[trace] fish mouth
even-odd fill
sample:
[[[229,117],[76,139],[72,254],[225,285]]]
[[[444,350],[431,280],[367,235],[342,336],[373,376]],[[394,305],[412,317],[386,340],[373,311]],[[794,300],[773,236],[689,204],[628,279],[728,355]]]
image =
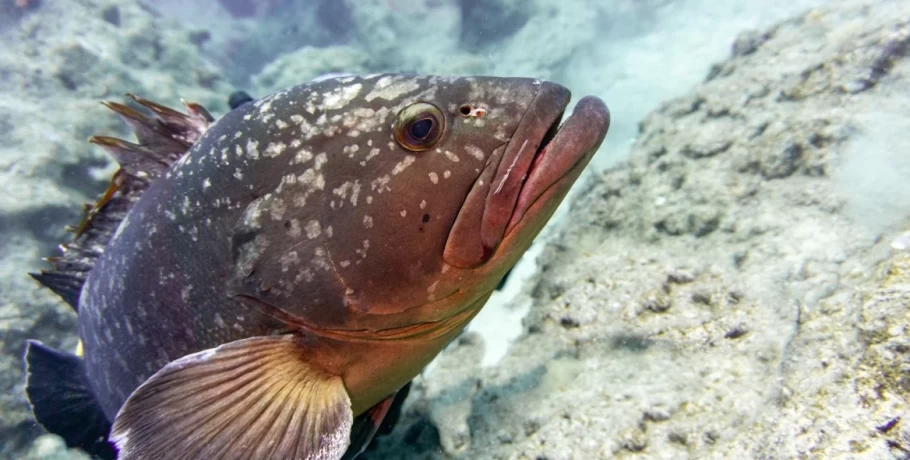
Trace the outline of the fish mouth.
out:
[[[609,127],[609,111],[601,99],[589,96],[581,99],[568,119],[560,125],[571,95],[567,88],[551,82],[542,82],[535,98],[510,139],[499,156],[500,160],[483,171],[469,194],[450,233],[443,257],[448,264],[462,268],[473,268],[488,262],[504,238],[516,229],[522,227],[521,222],[532,214],[539,215],[534,209],[542,197],[555,208],[601,144]],[[559,184],[561,192],[555,195],[546,193]]]
[[[504,235],[508,235],[531,210],[531,209],[548,191],[566,184],[570,187],[599,148],[607,133],[610,121],[609,111],[605,103],[597,97],[586,96],[577,103],[572,115],[557,129],[556,124],[545,134],[524,181]],[[562,200],[564,193],[559,196],[556,204]]]

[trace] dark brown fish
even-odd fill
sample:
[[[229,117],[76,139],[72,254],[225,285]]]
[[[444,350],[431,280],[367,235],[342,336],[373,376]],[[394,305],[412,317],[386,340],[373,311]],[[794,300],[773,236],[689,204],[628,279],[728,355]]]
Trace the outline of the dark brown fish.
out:
[[[580,99],[572,116],[556,130],[571,95],[563,86],[534,79],[376,75],[333,78],[291,88],[233,110],[216,122],[200,107],[188,104],[188,116],[137,98],[156,115],[152,119],[124,105],[108,104],[135,129],[139,144],[99,136],[92,140],[112,152],[122,166],[109,191],[93,208],[53,270],[34,276],[77,306],[85,361],[32,342],[27,353],[29,369],[28,393],[38,421],[71,444],[111,458],[108,433],[123,459],[278,458],[332,459],[356,456],[370,440],[395,395],[476,315],[505,273],[526,250],[602,142],[610,122],[607,107],[597,98]]]

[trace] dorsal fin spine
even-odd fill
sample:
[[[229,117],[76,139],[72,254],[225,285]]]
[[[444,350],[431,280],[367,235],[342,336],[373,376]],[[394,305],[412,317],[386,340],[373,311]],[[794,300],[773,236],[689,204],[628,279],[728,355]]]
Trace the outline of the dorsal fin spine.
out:
[[[120,165],[103,194],[92,204],[85,206],[83,217],[79,225],[67,228],[74,234],[73,241],[60,245],[61,256],[46,259],[53,268],[30,274],[33,278],[56,293],[78,311],[78,299],[87,275],[103,252],[106,245],[132,206],[152,181],[163,175],[166,170],[189,150],[215,120],[202,105],[181,101],[186,109],[186,114],[132,94],[126,95],[137,104],[151,111],[151,117],[123,103],[108,101],[101,103],[118,114],[133,131],[137,139],[136,143],[106,136],[92,136],[88,141],[107,150]]]

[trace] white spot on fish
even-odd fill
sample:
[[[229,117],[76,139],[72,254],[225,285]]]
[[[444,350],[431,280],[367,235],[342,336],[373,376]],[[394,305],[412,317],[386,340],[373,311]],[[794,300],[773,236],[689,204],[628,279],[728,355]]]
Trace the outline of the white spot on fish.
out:
[[[367,160],[368,161],[376,156],[380,153],[380,149],[378,148],[372,148],[370,152],[364,159],[364,164]]]
[[[355,181],[355,182],[352,188],[351,203],[354,206],[358,205],[357,204],[360,191],[360,186],[359,181]]]
[[[362,249],[356,249],[355,252],[356,253],[360,255],[362,259],[367,257],[367,251],[369,247],[369,240],[363,240],[362,245]]]
[[[466,152],[474,158],[478,160],[484,160],[484,152],[479,148],[475,146],[468,144],[464,148]]]
[[[270,214],[272,219],[276,221],[283,220],[286,209],[285,201],[279,198],[272,201],[270,208]]]
[[[312,153],[306,149],[301,149],[296,153],[294,158],[290,164],[299,164],[304,163],[310,160],[314,157]]]
[[[391,100],[396,99],[403,95],[414,91],[420,88],[420,86],[415,79],[410,78],[400,79],[404,81],[396,81],[392,76],[384,76],[377,81],[372,91],[363,99],[370,103],[373,99],[380,98],[386,100]]]
[[[282,272],[287,272],[290,268],[291,265],[295,265],[299,264],[298,254],[297,251],[291,251],[284,254],[279,260],[281,267]]]
[[[443,176],[446,180],[447,179],[451,176],[451,171],[449,170],[445,170],[443,174]]]
[[[416,159],[415,155],[407,155],[394,167],[392,171],[392,175],[397,175],[402,172],[408,167],[413,164]]]
[[[449,160],[453,162],[459,162],[460,158],[452,152],[447,150],[444,153]]]
[[[222,329],[226,327],[226,325],[223,319],[219,313],[215,313],[214,318],[215,325]]]
[[[251,139],[247,141],[246,150],[246,154],[252,159],[258,159],[259,155],[258,146],[258,142]]]
[[[361,90],[362,85],[358,83],[356,84],[342,87],[331,93],[326,94],[323,100],[323,105],[325,110],[336,110],[343,107],[357,96]]]
[[[352,144],[354,145],[350,145],[343,148],[343,153],[350,155],[348,156],[353,158],[353,154],[357,152],[359,150],[359,146],[356,144]]]
[[[317,155],[316,156],[314,162],[314,168],[317,170],[321,169],[321,168],[327,161],[327,156],[324,152]]]
[[[428,174],[430,179],[433,184],[438,184],[439,179],[437,173],[433,172],[431,172]]]
[[[371,183],[371,190],[377,191],[380,193],[382,193],[391,179],[390,175],[385,175],[375,179]]]
[[[400,214],[402,217],[406,217],[407,213],[407,211],[406,210],[402,210],[400,213]]]
[[[364,215],[363,222],[364,227],[369,229],[373,227],[373,221],[372,217],[368,215]]]
[[[300,236],[301,232],[300,223],[298,219],[292,219],[288,222],[290,222],[290,226],[287,230],[289,236],[295,238]]]
[[[316,220],[310,220],[305,227],[306,234],[308,239],[313,239],[318,237],[321,233],[321,227],[320,223]]]
[[[494,134],[494,138],[502,142],[506,142],[509,140],[509,136],[506,134],[504,125],[499,125],[495,131]]]
[[[278,142],[276,143],[270,143],[266,149],[264,153],[265,156],[271,158],[277,157],[279,155],[286,149],[286,145],[282,142]]]
[[[425,209],[427,202],[425,200],[421,200],[420,207],[421,210]]]

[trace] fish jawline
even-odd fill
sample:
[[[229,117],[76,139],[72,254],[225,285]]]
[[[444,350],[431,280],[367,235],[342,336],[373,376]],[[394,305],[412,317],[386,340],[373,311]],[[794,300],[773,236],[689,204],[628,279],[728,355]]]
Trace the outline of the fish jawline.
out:
[[[418,322],[404,326],[385,328],[334,329],[320,327],[309,323],[296,316],[289,313],[285,310],[253,297],[245,295],[237,295],[238,300],[253,307],[281,323],[285,330],[301,330],[320,336],[345,341],[430,340],[440,337],[460,325],[476,313],[476,308],[471,308],[476,302],[470,304],[452,315],[438,321]],[[459,294],[461,290],[456,290],[448,296],[437,300],[432,303],[443,302]],[[405,310],[403,314],[415,308],[425,307],[429,304],[425,304]]]

